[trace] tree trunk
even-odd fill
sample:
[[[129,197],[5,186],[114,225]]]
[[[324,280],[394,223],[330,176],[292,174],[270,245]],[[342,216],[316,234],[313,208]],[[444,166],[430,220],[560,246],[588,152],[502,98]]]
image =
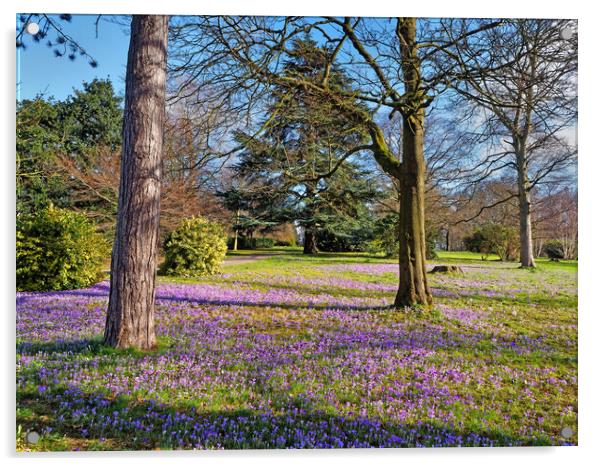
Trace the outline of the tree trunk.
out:
[[[305,229],[304,245],[304,249],[303,254],[317,254],[318,250],[316,241],[316,237],[314,229],[310,227]]]
[[[402,307],[432,304],[432,298],[427,284],[426,265],[426,244],[424,220],[424,164],[422,144],[423,138],[422,129],[414,127],[412,131],[407,117],[404,122],[404,134],[403,138],[404,156],[404,161],[402,165],[402,177],[400,185],[399,235],[399,287],[394,303],[394,307]]]
[[[530,193],[528,187],[529,180],[528,179],[527,168],[523,151],[520,147],[517,153],[518,180],[519,194],[520,240],[520,259],[521,267],[528,268],[535,267],[535,263],[533,253],[532,228],[531,215],[531,204]]]
[[[427,284],[426,265],[426,241],[424,217],[424,203],[425,167],[423,143],[424,135],[424,96],[421,82],[420,63],[416,42],[416,18],[405,18],[398,21],[398,31],[405,43],[402,47],[402,66],[407,109],[403,111],[403,126],[402,143],[403,151],[399,177],[400,185],[399,236],[399,288],[394,303],[394,307],[401,307],[432,304],[432,298]]]
[[[112,254],[109,303],[104,338],[105,344],[119,348],[129,348],[150,349],[156,346],[154,314],[155,280],[159,231],[161,163],[165,106],[166,64],[168,17],[159,15],[135,15],[132,20],[126,76],[125,108],[123,131],[123,142],[116,236]]]
[[[237,227],[234,231],[235,235],[233,245],[233,251],[237,251],[238,249],[238,229]],[[236,215],[236,225],[238,226],[240,219],[240,211],[238,208]]]
[[[533,252],[531,213],[531,206],[530,193],[524,190],[520,190],[519,198],[520,220],[520,257],[521,267],[536,267]]]

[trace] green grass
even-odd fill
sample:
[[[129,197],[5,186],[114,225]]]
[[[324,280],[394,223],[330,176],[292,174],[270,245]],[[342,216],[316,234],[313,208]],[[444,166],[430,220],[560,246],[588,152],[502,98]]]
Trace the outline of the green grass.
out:
[[[464,270],[464,275],[429,274],[428,280],[435,299],[433,308],[403,312],[383,307],[331,311],[304,305],[218,305],[190,303],[189,309],[158,304],[158,327],[162,333],[174,325],[170,333],[160,334],[157,352],[112,350],[102,346],[99,334],[91,334],[87,344],[74,348],[60,341],[18,342],[20,367],[17,405],[18,450],[178,448],[158,424],[146,439],[134,438],[135,432],[104,431],[103,417],[92,430],[87,417],[70,418],[73,408],[60,405],[69,395],[64,395],[63,379],[75,380],[87,395],[105,396],[109,404],[96,413],[107,417],[128,408],[125,418],[144,414],[148,398],[159,399],[169,413],[192,412],[204,419],[223,416],[236,423],[239,417],[253,416],[259,403],[269,399],[273,418],[255,421],[254,430],[274,425],[296,408],[308,411],[293,421],[314,430],[322,418],[336,426],[341,417],[378,419],[388,430],[400,436],[409,426],[420,425],[445,429],[453,420],[455,432],[483,434],[499,444],[558,445],[560,428],[568,426],[577,432],[577,262],[539,260],[535,270],[520,269],[518,264],[492,260],[482,261],[479,254],[441,252],[439,258],[428,264],[458,263]],[[394,272],[372,273],[348,267],[369,264],[396,264],[395,259],[349,253],[303,255],[300,248],[279,248],[275,250],[239,251],[239,256],[271,252],[268,258],[224,266],[222,274],[197,280],[160,276],[159,283],[206,283],[228,290],[281,291],[335,299],[393,301],[398,280]],[[248,435],[240,444],[230,438],[223,446],[260,448],[274,443]],[[118,370],[127,395],[114,396],[107,386]],[[23,442],[26,429],[44,429],[41,443],[34,446]],[[196,370],[191,389],[179,381],[192,369]],[[37,390],[43,384],[54,397],[44,403]],[[76,407],[92,406],[88,401],[76,399]],[[83,427],[91,431],[86,437],[80,433]],[[181,366],[180,355],[187,357]],[[403,411],[404,423],[398,421]]]

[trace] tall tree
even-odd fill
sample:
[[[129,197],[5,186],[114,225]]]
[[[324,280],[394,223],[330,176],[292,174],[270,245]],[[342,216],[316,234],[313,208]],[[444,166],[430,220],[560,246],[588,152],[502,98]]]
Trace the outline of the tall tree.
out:
[[[54,164],[54,156],[61,147],[61,123],[58,115],[57,104],[54,100],[38,96],[34,99],[17,102],[16,117],[16,205],[17,214],[31,212],[46,206],[50,201],[63,208],[68,195],[64,184],[53,170]]]
[[[503,27],[488,31],[482,42],[475,44],[467,39],[457,43],[454,50],[454,59],[462,69],[470,67],[473,71],[451,84],[462,98],[467,98],[482,111],[475,114],[479,126],[492,147],[475,172],[479,181],[483,179],[484,173],[491,173],[506,168],[513,170],[516,178],[516,190],[508,198],[518,197],[520,214],[520,261],[522,267],[535,267],[532,232],[532,191],[540,184],[551,181],[556,183],[570,175],[566,170],[575,163],[577,151],[572,129],[576,125],[577,105],[576,73],[577,69],[577,35],[563,39],[561,32],[575,29],[575,21],[563,20],[516,19],[506,21]]]
[[[156,346],[154,319],[155,284],[159,233],[159,219],[161,180],[161,158],[163,150],[163,134],[165,114],[165,102],[168,17],[163,15],[135,15],[132,20],[127,66],[121,173],[119,192],[117,229],[112,256],[109,303],[104,338],[105,344],[120,348],[130,347],[149,349]]]
[[[57,206],[73,208],[84,208],[96,213],[98,206],[93,200],[86,202],[77,195],[78,188],[74,186],[74,180],[63,173],[63,161],[80,168],[92,170],[98,163],[99,146],[103,149],[116,150],[121,144],[121,135],[123,111],[121,107],[121,99],[115,95],[111,81],[95,79],[91,82],[84,82],[81,90],[75,90],[73,94],[63,101],[57,101],[40,95],[31,100],[24,100],[17,103],[17,132],[16,136],[17,160],[17,212],[30,211],[46,205],[50,202]]]
[[[122,99],[116,95],[110,79],[95,79],[90,82],[84,82],[81,90],[77,89],[59,106],[59,114],[63,124],[62,140],[64,153],[75,156],[87,161],[86,152],[98,146],[104,146],[116,151],[121,145],[123,118]]]
[[[239,139],[245,147],[235,167],[236,173],[262,191],[265,202],[278,223],[292,220],[304,228],[304,254],[318,253],[317,238],[320,231],[331,230],[328,225],[343,218],[351,219],[356,217],[359,206],[376,195],[367,178],[367,170],[361,168],[359,160],[353,161],[345,156],[349,150],[353,150],[367,138],[363,128],[353,124],[336,106],[300,89],[291,92],[289,86],[274,86],[269,97],[272,102],[268,119],[263,125],[263,131],[256,136],[239,135]],[[324,47],[320,47],[308,36],[294,42],[284,70],[284,76],[301,76],[311,82],[317,83],[320,79],[326,62],[331,51]],[[345,88],[350,92],[349,79],[334,65],[330,77],[330,88]]]
[[[192,76],[182,87],[202,76],[199,86],[221,86],[220,98],[238,102],[251,99],[257,102],[263,88],[277,85],[302,90],[332,105],[355,125],[361,126],[369,136],[369,142],[356,147],[355,152],[362,150],[370,151],[383,170],[399,181],[400,189],[399,254],[400,282],[394,305],[400,307],[429,304],[433,301],[427,285],[424,216],[425,165],[423,145],[425,110],[439,94],[449,87],[448,74],[439,72],[431,65],[435,58],[446,54],[458,41],[498,26],[498,21],[483,21],[455,36],[453,41],[441,40],[441,30],[433,31],[431,25],[444,25],[434,20],[423,20],[423,37],[419,37],[416,18],[303,18],[213,17],[182,21],[173,35],[180,44],[180,50],[195,51],[195,60],[187,60],[183,52],[173,68],[176,77],[185,79]],[[289,76],[280,74],[284,56],[289,55],[292,40],[309,32],[332,48],[317,83],[301,75]],[[378,117],[384,111],[401,115],[403,122],[403,159],[399,161],[388,146]],[[354,79],[353,92],[330,86],[331,71],[337,60]],[[353,148],[346,156],[354,154]]]

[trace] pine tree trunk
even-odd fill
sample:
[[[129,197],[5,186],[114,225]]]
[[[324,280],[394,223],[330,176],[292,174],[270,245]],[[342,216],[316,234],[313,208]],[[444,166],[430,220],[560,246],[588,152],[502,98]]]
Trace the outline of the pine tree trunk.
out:
[[[416,43],[416,18],[406,18],[399,21],[398,29],[406,44],[402,48],[402,66],[406,101],[409,105],[403,113],[403,132],[402,136],[403,158],[399,173],[400,189],[399,233],[399,288],[394,303],[394,307],[401,307],[432,304],[432,298],[427,284],[426,265],[426,241],[424,215],[425,180],[424,141],[424,96],[422,88],[420,70],[421,66]]]
[[[306,228],[305,231],[304,245],[304,249],[303,254],[317,254],[318,252],[316,241],[315,231],[311,228]]]
[[[119,348],[129,348],[150,349],[156,346],[154,319],[155,278],[158,248],[161,166],[165,104],[166,65],[168,17],[157,15],[135,15],[132,20],[126,76],[126,87],[120,186],[119,191],[117,229],[112,255],[109,304],[104,337],[105,344]]]
[[[520,257],[521,267],[527,268],[535,267],[533,249],[531,211],[531,204],[530,193],[528,189],[528,178],[527,169],[525,161],[525,157],[520,148],[517,154],[519,201],[520,245]]]

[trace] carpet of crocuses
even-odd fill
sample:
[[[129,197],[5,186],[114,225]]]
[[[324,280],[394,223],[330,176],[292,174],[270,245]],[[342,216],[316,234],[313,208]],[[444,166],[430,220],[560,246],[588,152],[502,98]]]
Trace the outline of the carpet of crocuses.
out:
[[[221,274],[198,281],[160,279],[157,291],[156,324],[160,347],[154,352],[109,349],[101,344],[108,294],[107,281],[86,289],[58,292],[17,294],[17,447],[22,450],[224,449],[572,445],[577,443],[577,314],[576,265],[546,263],[535,271],[521,270],[514,264],[473,260],[463,262],[464,275],[429,275],[435,305],[432,309],[399,311],[388,307],[396,292],[397,266],[390,261],[347,255],[307,258],[290,253],[250,263],[224,266]],[[37,444],[26,443],[24,433],[34,430],[42,436]],[[567,426],[573,434],[565,438],[560,431]]]

